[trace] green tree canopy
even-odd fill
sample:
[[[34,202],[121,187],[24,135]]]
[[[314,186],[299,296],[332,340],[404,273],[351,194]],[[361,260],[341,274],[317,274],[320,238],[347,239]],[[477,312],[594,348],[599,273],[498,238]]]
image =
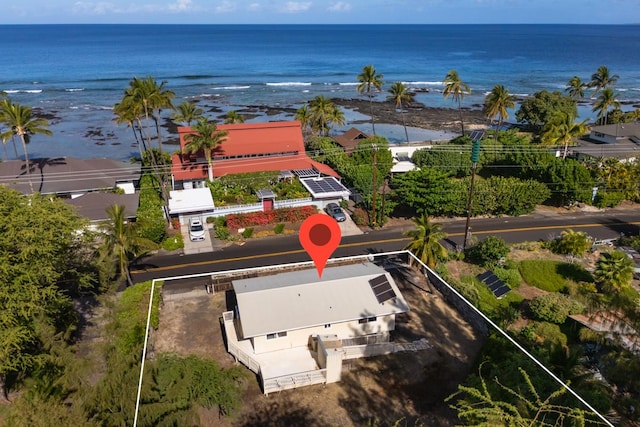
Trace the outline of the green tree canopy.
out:
[[[434,216],[445,215],[452,211],[460,198],[455,191],[456,187],[452,180],[449,176],[448,172],[437,169],[427,167],[413,170],[403,174],[395,175],[391,182],[399,205],[407,207],[413,211],[420,215],[424,214]]]
[[[519,123],[524,123],[531,127],[535,132],[540,132],[545,125],[557,114],[565,114],[572,118],[577,117],[577,105],[575,99],[563,95],[560,91],[549,92],[545,90],[535,93],[521,102],[520,107],[516,112],[515,117]]]
[[[37,195],[26,197],[17,192],[0,187],[0,259],[0,382],[5,389],[12,385],[6,381],[10,375],[13,379],[46,361],[47,348],[51,345],[44,337],[68,339],[75,322],[75,317],[69,296],[81,290],[92,290],[98,285],[94,280],[95,260],[91,251],[85,250],[88,246],[86,235],[81,233],[87,223],[75,214],[70,206],[61,201]]]

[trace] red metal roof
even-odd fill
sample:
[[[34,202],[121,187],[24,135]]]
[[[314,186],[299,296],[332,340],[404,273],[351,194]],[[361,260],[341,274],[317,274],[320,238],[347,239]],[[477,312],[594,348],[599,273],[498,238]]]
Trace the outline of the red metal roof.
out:
[[[328,166],[313,160],[306,155],[300,121],[291,121],[289,122],[277,122],[238,124],[222,124],[218,126],[218,130],[226,130],[228,134],[225,140],[214,151],[213,171],[214,177],[218,177],[230,174],[266,171],[272,171],[306,169],[314,168],[325,175],[339,177],[339,175]],[[202,154],[198,156],[172,155],[172,173],[175,180],[203,179],[207,178],[207,171],[206,162]],[[186,143],[184,136],[192,132],[191,127],[179,127],[180,144],[182,151]]]

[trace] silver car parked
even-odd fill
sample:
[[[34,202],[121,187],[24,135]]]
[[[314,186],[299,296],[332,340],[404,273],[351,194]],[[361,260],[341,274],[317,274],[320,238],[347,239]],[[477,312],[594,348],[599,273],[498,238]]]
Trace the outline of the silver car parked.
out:
[[[342,222],[346,220],[346,216],[342,209],[340,208],[338,204],[334,203],[330,203],[326,205],[325,209],[324,209],[327,214],[333,218],[338,222]]]

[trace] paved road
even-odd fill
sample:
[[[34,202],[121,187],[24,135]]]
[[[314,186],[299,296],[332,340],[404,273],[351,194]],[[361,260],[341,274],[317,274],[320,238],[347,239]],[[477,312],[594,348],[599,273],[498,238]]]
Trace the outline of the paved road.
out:
[[[251,240],[242,246],[232,245],[213,252],[190,255],[171,254],[162,256],[158,255],[147,259],[144,265],[140,265],[133,275],[136,282],[157,278],[255,267],[294,262],[306,261],[310,259],[301,247],[297,236],[278,236],[270,238]],[[584,231],[597,239],[617,238],[622,233],[629,235],[637,235],[640,231],[640,213],[628,209],[594,213],[556,214],[539,214],[517,217],[482,219],[472,219],[472,235],[476,238],[481,239],[488,235],[496,235],[511,243],[526,241],[546,240],[567,228]],[[402,249],[409,241],[402,233],[412,227],[407,226],[370,232],[360,235],[343,237],[340,245],[331,257],[342,257]],[[444,231],[450,234],[446,242],[452,247],[462,244],[465,220],[443,221]]]

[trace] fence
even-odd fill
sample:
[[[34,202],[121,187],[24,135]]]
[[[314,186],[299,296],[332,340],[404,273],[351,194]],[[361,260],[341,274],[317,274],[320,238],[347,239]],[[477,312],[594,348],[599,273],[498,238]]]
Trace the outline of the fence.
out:
[[[241,349],[238,343],[234,322],[234,311],[228,311],[223,313],[223,318],[225,333],[227,340],[228,352],[233,355],[236,360],[246,366],[252,371],[259,375],[260,372],[260,363],[250,355]]]
[[[265,396],[272,392],[295,388],[300,387],[317,384],[322,384],[326,383],[326,369],[319,369],[317,370],[307,371],[294,374],[271,378],[263,380],[263,389]]]
[[[312,205],[316,204],[311,197],[307,198],[304,198],[284,200],[276,200],[274,203],[274,208],[276,209],[285,208],[298,207]]]

